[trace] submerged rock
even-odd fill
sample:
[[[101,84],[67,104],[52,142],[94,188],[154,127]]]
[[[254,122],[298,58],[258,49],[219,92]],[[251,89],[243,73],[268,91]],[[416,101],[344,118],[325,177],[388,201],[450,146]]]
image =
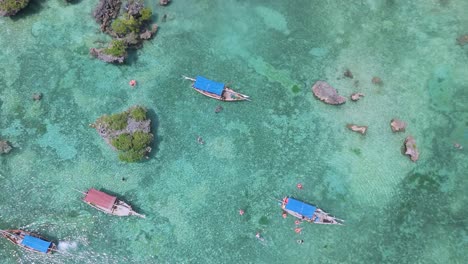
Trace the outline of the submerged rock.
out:
[[[172,0],[159,0],[159,4],[162,6],[164,6],[168,5],[171,1]]]
[[[382,85],[383,83],[384,82],[380,79],[382,78],[377,77],[373,77],[371,81],[373,84],[378,85]]]
[[[368,126],[360,126],[353,124],[348,124],[346,127],[351,130],[355,132],[357,132],[363,135],[365,135],[368,128]]]
[[[416,143],[414,138],[412,136],[408,136],[405,140],[404,144],[405,152],[404,154],[409,156],[412,161],[414,162],[418,160],[419,158],[419,153],[416,147]]]
[[[457,38],[457,44],[461,46],[465,46],[463,45],[468,44],[468,34],[464,35],[462,35]]]
[[[8,141],[1,141],[0,139],[0,154],[5,154],[9,153],[12,149],[13,148],[9,145]]]
[[[348,69],[346,69],[344,73],[344,76],[348,78],[351,78],[352,80],[353,76],[352,72]]]
[[[220,105],[218,105],[215,109],[215,113],[220,113],[223,109],[224,108]]]
[[[0,16],[11,16],[15,15],[29,4],[29,0],[0,0]]]
[[[324,102],[328,104],[337,105],[342,104],[346,102],[346,98],[338,94],[335,88],[323,81],[318,81],[313,85],[312,90],[314,95],[319,99]]]
[[[34,93],[32,97],[34,101],[38,101],[42,99],[43,94],[39,92],[38,93]]]
[[[125,56],[115,56],[103,53],[105,49],[90,48],[90,54],[100,60],[110,63],[124,63],[126,57],[126,53]]]
[[[353,93],[351,96],[351,100],[354,101],[358,101],[360,98],[366,96],[362,93]]]
[[[390,124],[393,132],[404,132],[407,125],[405,122],[398,119],[392,119]]]

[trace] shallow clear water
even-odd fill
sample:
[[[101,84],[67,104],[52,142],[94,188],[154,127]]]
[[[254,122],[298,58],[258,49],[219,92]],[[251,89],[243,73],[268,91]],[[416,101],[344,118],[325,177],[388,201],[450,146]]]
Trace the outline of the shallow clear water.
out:
[[[365,1],[296,1],[174,0],[170,6],[161,8],[153,1],[146,1],[155,11],[160,30],[156,37],[132,55],[128,65],[108,65],[89,57],[88,49],[100,45],[93,42],[108,40],[90,15],[98,0],[66,4],[62,1],[33,0],[31,7],[16,18],[0,18],[0,138],[10,141],[15,148],[10,154],[0,156],[0,229],[21,228],[37,232],[65,246],[65,253],[46,256],[25,252],[0,239],[2,263],[402,263],[459,263],[468,258],[467,202],[468,100],[468,46],[456,45],[456,37],[468,33],[468,2],[463,0]],[[150,161],[125,165],[88,125],[102,114],[119,112],[137,103],[150,108],[157,139]],[[290,195],[315,204],[347,222],[345,226],[302,225],[302,234],[295,234],[293,218],[283,219],[275,199]],[[117,218],[98,212],[80,201],[81,195],[72,189],[85,190],[91,186],[117,195],[130,203],[148,218]],[[199,75],[230,83],[234,89],[251,96],[252,102],[222,103],[197,94],[180,75]],[[313,97],[310,87],[317,80],[326,80],[345,96],[362,91],[366,96],[356,103],[350,101],[339,107],[326,105]],[[419,162],[413,163],[399,150],[407,135],[414,135],[421,154]],[[396,117],[409,123],[405,133],[393,134],[388,123]],[[370,126],[367,135],[362,136],[346,129],[347,122]],[[33,102],[31,97],[34,92],[43,92],[43,101]],[[370,82],[373,76],[379,76],[384,84],[378,87]],[[352,71],[354,79],[342,77],[346,68]],[[129,79],[138,80],[138,87],[130,90]],[[207,144],[197,145],[197,135],[201,135]],[[461,151],[453,147],[454,141],[466,147]],[[225,110],[217,114],[213,111],[220,103]],[[261,232],[264,242],[255,239],[255,232]],[[163,13],[168,15],[167,22],[160,22]],[[243,217],[237,213],[241,208],[247,212]],[[301,246],[296,243],[297,238],[306,241]],[[303,190],[296,189],[297,183],[303,183]]]

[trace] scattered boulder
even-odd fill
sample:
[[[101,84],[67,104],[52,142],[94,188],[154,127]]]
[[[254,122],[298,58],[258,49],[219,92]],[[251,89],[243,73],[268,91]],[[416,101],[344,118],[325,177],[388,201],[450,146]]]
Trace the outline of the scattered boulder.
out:
[[[338,94],[335,88],[323,81],[317,81],[312,87],[313,94],[319,99],[324,102],[328,104],[337,105],[343,104],[346,102],[346,98]]]
[[[384,82],[380,79],[382,78],[377,77],[373,77],[372,79],[372,83],[376,85],[382,85],[383,83]]]
[[[348,78],[351,78],[352,80],[353,76],[352,72],[348,69],[346,69],[344,73],[344,76]]]
[[[90,48],[90,54],[100,60],[110,63],[124,63],[126,56],[115,56],[103,53],[105,49]]]
[[[15,15],[29,4],[29,0],[0,0],[0,16],[11,16]]]
[[[351,100],[354,101],[358,101],[360,98],[366,96],[362,93],[353,93],[351,96]]]
[[[32,97],[32,98],[34,101],[38,101],[42,99],[43,94],[39,92],[38,93],[34,93]]]
[[[347,126],[346,127],[351,130],[355,132],[357,132],[363,135],[365,135],[368,128],[368,126],[360,126],[353,124],[347,124]]]
[[[468,34],[464,34],[466,35],[462,35],[457,38],[457,43],[458,45],[463,46],[467,44],[468,44]]]
[[[390,124],[393,132],[404,132],[407,125],[404,121],[397,119],[392,119]]]
[[[404,154],[409,156],[412,161],[414,162],[418,160],[419,158],[419,153],[416,147],[416,143],[414,138],[411,136],[409,136],[405,139],[404,144],[405,152]]]
[[[171,1],[172,0],[160,0],[159,3],[161,6],[165,6],[169,4]]]
[[[107,32],[112,22],[119,14],[120,8],[122,3],[121,0],[100,0],[100,1],[96,8],[93,12],[93,15],[97,23],[99,23],[102,32]]]
[[[13,148],[9,145],[8,141],[1,141],[0,139],[0,154],[5,154],[9,153],[12,149]]]

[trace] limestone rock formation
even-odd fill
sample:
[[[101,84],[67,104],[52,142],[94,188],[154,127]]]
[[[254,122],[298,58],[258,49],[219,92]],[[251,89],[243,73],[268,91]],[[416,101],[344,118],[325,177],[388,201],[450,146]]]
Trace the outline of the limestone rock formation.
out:
[[[392,119],[390,124],[393,132],[404,132],[407,125],[404,121],[397,119]]]
[[[353,124],[349,124],[348,123],[347,128],[355,132],[357,132],[363,135],[365,135],[368,128],[368,126],[360,126]]]
[[[417,161],[419,158],[419,153],[416,147],[416,143],[415,139],[411,136],[408,136],[405,140],[404,145],[405,151],[405,155],[408,155],[413,162]]]
[[[135,162],[140,160],[146,156],[151,150],[150,145],[154,137],[151,133],[151,121],[146,114],[147,110],[143,107],[139,106],[134,106],[123,112],[110,115],[104,115],[97,119],[95,123],[89,126],[95,128],[98,133],[111,147],[113,149],[119,152],[119,159],[126,162]]]
[[[103,32],[107,32],[114,18],[115,19],[119,14],[120,8],[122,3],[121,0],[100,0],[100,1],[96,8],[93,12],[93,15],[96,20],[96,22],[100,24],[101,31]]]
[[[103,53],[104,49],[100,49],[92,48],[90,50],[90,54],[95,57],[103,61],[110,63],[124,63],[126,56],[114,56]]]
[[[13,148],[9,145],[8,141],[1,141],[0,139],[0,154],[5,154],[9,153],[12,149]]]
[[[312,87],[313,94],[319,99],[327,104],[338,105],[342,104],[346,102],[346,98],[338,94],[335,88],[323,81],[317,81]]]

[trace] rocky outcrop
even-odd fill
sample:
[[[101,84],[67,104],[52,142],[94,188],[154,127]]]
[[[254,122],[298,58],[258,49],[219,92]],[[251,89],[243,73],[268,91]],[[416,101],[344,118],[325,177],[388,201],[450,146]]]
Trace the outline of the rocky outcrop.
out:
[[[159,4],[162,6],[164,6],[168,5],[171,1],[172,0],[159,0]]]
[[[351,130],[355,132],[357,132],[363,135],[365,135],[368,128],[368,126],[360,126],[353,124],[347,124],[347,126],[346,127]]]
[[[468,34],[464,35],[462,35],[457,38],[457,44],[461,46],[463,46],[467,44],[468,44]]]
[[[122,3],[121,0],[100,0],[99,4],[93,12],[93,15],[96,20],[96,22],[100,24],[101,31],[103,32],[107,32],[113,20],[114,19],[118,16],[120,9]]]
[[[151,38],[157,31],[158,30],[158,26],[157,24],[153,24],[151,30],[147,30],[146,31],[139,35],[140,39],[144,39],[147,40]]]
[[[119,159],[126,162],[135,162],[140,160],[145,157],[148,158],[147,155],[152,149],[150,145],[154,137],[151,133],[151,121],[147,116],[147,112],[146,108],[139,106],[133,106],[126,111],[117,114],[109,115],[104,115],[97,119],[97,121],[89,126],[95,128],[98,133],[112,149],[119,152]]]
[[[126,56],[114,56],[106,54],[103,51],[106,49],[101,49],[91,48],[90,50],[90,54],[100,60],[110,63],[124,63]]]
[[[8,141],[0,141],[0,154],[5,154],[9,153],[12,149],[13,148],[9,145]]]
[[[416,143],[415,139],[411,136],[409,136],[405,139],[404,144],[405,152],[404,154],[409,156],[412,161],[414,162],[418,160],[419,158],[419,153],[416,147]]]
[[[357,101],[361,98],[365,96],[363,93],[353,93],[351,96],[351,100],[353,101]]]
[[[29,0],[0,0],[0,16],[13,16],[15,15],[29,4]]]
[[[313,94],[319,99],[327,104],[338,105],[342,104],[346,102],[346,98],[338,94],[335,88],[323,81],[317,81],[312,87]]]
[[[393,132],[404,132],[407,125],[404,121],[397,119],[392,119],[390,124]]]

